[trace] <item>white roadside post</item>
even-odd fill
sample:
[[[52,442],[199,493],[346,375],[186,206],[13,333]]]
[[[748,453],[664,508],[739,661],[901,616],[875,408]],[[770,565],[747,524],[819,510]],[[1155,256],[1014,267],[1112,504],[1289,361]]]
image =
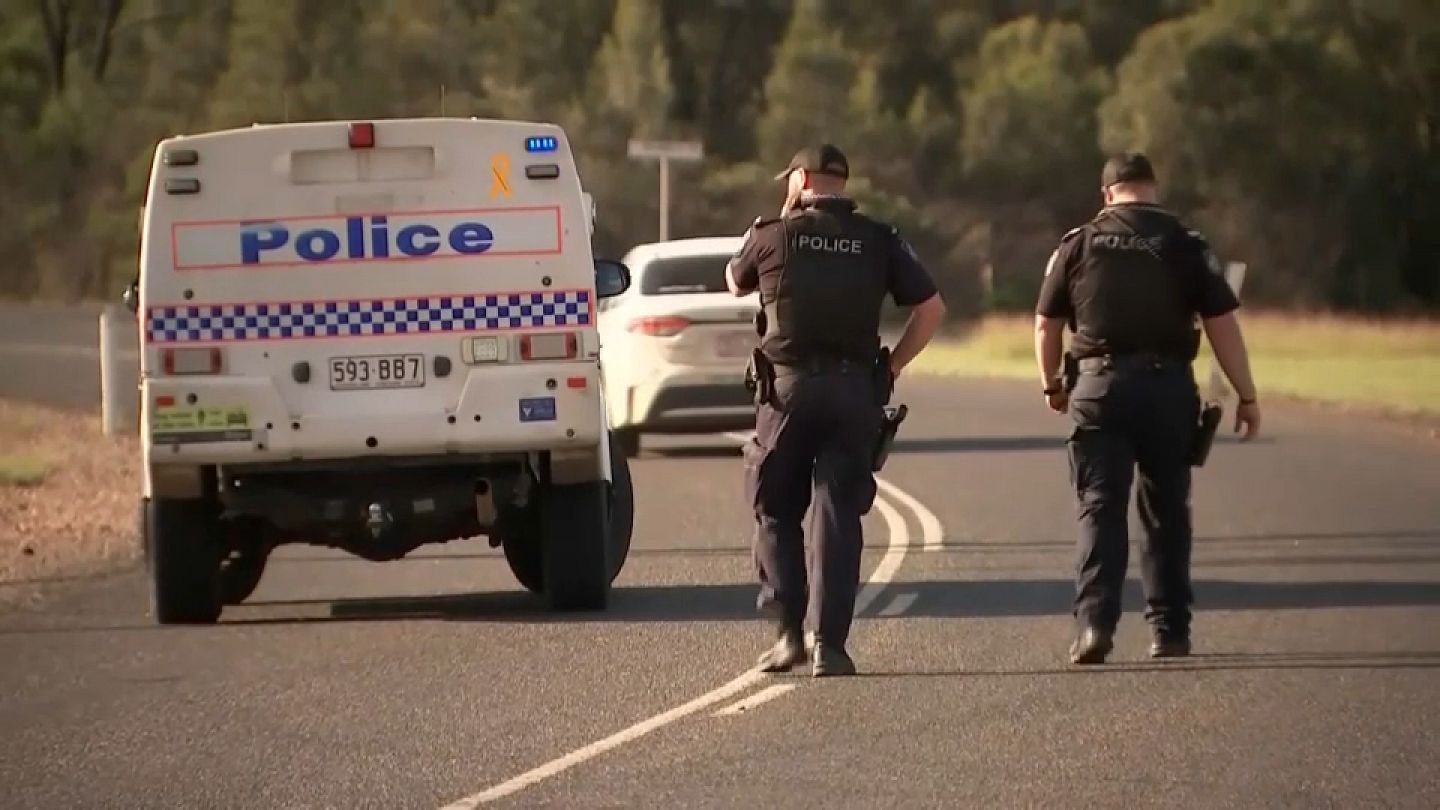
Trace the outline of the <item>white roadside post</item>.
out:
[[[669,164],[671,160],[693,162],[701,160],[704,154],[703,145],[700,141],[657,141],[631,140],[628,145],[628,156],[633,159],[659,159],[659,241],[667,241],[669,237]]]
[[[1208,387],[1209,398],[1213,401],[1217,402],[1229,395],[1230,391],[1228,386],[1224,380],[1218,361],[1212,357]],[[1225,276],[1227,283],[1238,300],[1248,265],[1242,262],[1231,262],[1227,265]]]
[[[104,436],[130,435],[138,429],[137,397],[133,378],[127,379],[123,348],[127,330],[134,327],[133,318],[118,305],[108,305],[102,310],[99,321],[102,409],[102,424]]]

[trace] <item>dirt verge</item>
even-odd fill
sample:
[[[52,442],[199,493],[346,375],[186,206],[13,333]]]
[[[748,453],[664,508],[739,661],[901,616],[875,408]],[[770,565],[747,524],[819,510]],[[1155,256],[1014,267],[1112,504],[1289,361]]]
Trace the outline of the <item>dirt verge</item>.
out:
[[[134,561],[140,554],[137,519],[140,490],[140,448],[136,437],[104,437],[98,413],[57,409],[0,400],[0,584],[27,583],[97,573]]]

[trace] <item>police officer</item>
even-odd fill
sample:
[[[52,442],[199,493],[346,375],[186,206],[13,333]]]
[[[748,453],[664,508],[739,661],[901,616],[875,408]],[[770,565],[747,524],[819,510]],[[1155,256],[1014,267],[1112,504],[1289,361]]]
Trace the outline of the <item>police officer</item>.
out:
[[[800,150],[777,180],[788,181],[787,198],[780,217],[756,219],[726,270],[727,284],[737,297],[759,291],[763,314],[759,361],[773,368],[773,390],[757,396],[756,434],[745,446],[745,486],[757,523],[754,550],[760,589],[758,607],[777,620],[779,639],[757,662],[764,672],[784,672],[807,660],[804,629],[808,616],[814,626],[812,676],[851,675],[857,670],[846,649],[859,580],[862,545],[861,517],[871,509],[876,492],[870,463],[891,386],[900,372],[930,340],[943,317],[944,305],[930,276],[894,228],[857,213],[855,202],[843,194],[850,167],[841,150],[829,144]],[[893,351],[887,368],[878,369],[880,312],[887,293],[899,306],[914,307],[905,332]],[[814,496],[809,555],[801,522],[811,505]]]
[[[1049,260],[1038,299],[1036,351],[1048,406],[1059,414],[1069,410],[1075,425],[1067,444],[1078,503],[1079,530],[1075,614],[1078,628],[1069,656],[1075,664],[1102,663],[1113,647],[1128,556],[1128,499],[1138,467],[1137,503],[1142,525],[1141,574],[1152,638],[1151,657],[1187,656],[1191,649],[1191,444],[1196,434],[1200,398],[1191,365],[1199,346],[1198,318],[1239,400],[1234,429],[1248,439],[1259,429],[1260,415],[1243,339],[1235,313],[1239,305],[1206,241],[1157,203],[1156,176],[1146,156],[1131,153],[1110,158],[1102,170],[1103,209],[1091,221],[1067,233]],[[1062,360],[1063,327],[1072,329],[1071,355],[1078,360],[1078,375],[1070,392],[1057,376]]]

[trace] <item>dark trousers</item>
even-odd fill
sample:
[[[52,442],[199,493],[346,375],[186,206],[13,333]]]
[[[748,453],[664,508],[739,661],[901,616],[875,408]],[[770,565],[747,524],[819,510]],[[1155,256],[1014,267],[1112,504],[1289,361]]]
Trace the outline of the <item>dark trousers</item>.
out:
[[[1077,494],[1079,527],[1075,616],[1080,622],[1112,632],[1118,623],[1128,558],[1128,507],[1130,491],[1138,470],[1137,505],[1144,533],[1140,569],[1147,608],[1144,616],[1158,633],[1188,638],[1193,598],[1190,577],[1192,534],[1190,506],[1191,476],[1188,453],[1198,417],[1199,397],[1193,374],[1188,366],[1172,365],[1159,369],[1113,369],[1081,374],[1071,395],[1071,411],[1075,426],[1068,444],[1072,480]]]
[[[780,618],[792,629],[801,630],[809,616],[819,641],[842,648],[848,637],[858,588],[863,544],[861,517],[871,509],[877,491],[869,459],[882,416],[867,370],[855,370],[782,375],[777,378],[774,402],[758,404],[755,437],[745,446],[745,485],[757,522],[754,540],[754,559],[760,586],[757,607]],[[811,506],[813,493],[808,554],[802,522]]]

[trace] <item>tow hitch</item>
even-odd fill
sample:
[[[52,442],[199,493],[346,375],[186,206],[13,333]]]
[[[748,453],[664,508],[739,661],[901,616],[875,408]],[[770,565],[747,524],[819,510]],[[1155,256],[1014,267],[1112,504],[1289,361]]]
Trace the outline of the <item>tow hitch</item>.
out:
[[[394,526],[394,519],[381,503],[371,503],[368,508],[368,516],[366,522],[367,529],[374,540],[379,540]]]

